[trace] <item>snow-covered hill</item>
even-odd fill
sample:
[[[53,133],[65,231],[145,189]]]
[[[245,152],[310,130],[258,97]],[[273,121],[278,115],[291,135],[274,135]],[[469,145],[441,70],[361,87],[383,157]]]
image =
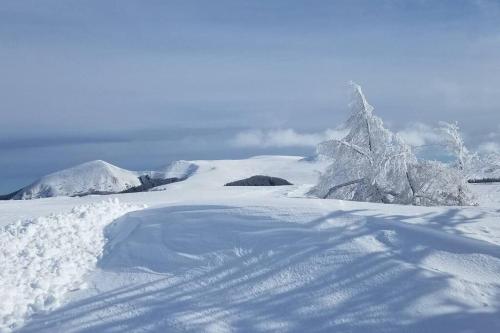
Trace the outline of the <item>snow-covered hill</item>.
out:
[[[0,292],[0,324],[4,330],[15,329],[20,332],[365,332],[500,332],[500,185],[471,185],[480,200],[480,207],[418,207],[308,198],[304,196],[317,180],[326,163],[289,156],[262,156],[242,160],[190,161],[197,169],[186,181],[166,185],[162,191],[78,197],[59,197],[36,200],[0,202],[0,225],[8,225],[0,231],[3,268]],[[295,185],[282,187],[224,187],[225,183],[257,174],[282,177]],[[121,201],[100,203],[109,197]],[[146,204],[148,208],[125,214]]]
[[[77,166],[56,172],[43,177],[32,184],[22,189],[14,195],[13,199],[32,199],[59,196],[78,196],[90,194],[107,193],[117,193],[128,189],[132,187],[141,185],[138,175],[134,172],[123,169],[101,160],[97,160],[81,164]]]

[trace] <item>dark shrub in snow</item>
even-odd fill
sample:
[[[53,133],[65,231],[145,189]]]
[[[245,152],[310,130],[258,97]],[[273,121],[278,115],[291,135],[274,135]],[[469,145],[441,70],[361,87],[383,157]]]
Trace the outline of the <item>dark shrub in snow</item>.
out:
[[[141,192],[146,191],[154,187],[160,186],[185,180],[187,178],[179,178],[175,177],[171,178],[161,179],[152,178],[148,175],[144,175],[139,177],[139,179],[141,183],[141,185],[134,187],[131,188],[121,192],[122,193],[128,193]]]
[[[225,186],[275,186],[294,185],[284,179],[276,177],[265,176],[261,175],[257,175],[245,179],[239,180],[225,184]]]

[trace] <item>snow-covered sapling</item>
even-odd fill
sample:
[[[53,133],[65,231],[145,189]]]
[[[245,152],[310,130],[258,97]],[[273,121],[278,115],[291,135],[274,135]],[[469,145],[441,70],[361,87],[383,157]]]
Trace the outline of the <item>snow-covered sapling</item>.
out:
[[[367,101],[360,86],[351,82],[352,91],[351,114],[345,126],[349,132],[345,137],[339,140],[331,140],[318,144],[317,154],[331,158],[333,162],[321,176],[317,185],[309,193],[322,198],[332,198],[348,200],[423,205],[465,205],[473,203],[465,181],[464,172],[468,153],[459,134],[454,127],[449,127],[450,139],[449,145],[458,155],[460,168],[451,168],[443,163],[431,161],[418,161],[408,145],[403,142],[400,137],[385,128],[381,119],[373,114],[373,108]]]
[[[398,137],[385,128],[381,119],[373,114],[373,108],[367,101],[360,86],[351,81],[352,97],[350,105],[351,115],[345,126],[349,132],[343,139],[326,141],[320,144],[317,149],[318,154],[332,158],[333,162],[322,176],[316,187],[312,189],[311,193],[320,197],[364,201],[395,203],[408,203],[412,198],[411,189],[408,179],[408,164],[416,160],[409,147]]]

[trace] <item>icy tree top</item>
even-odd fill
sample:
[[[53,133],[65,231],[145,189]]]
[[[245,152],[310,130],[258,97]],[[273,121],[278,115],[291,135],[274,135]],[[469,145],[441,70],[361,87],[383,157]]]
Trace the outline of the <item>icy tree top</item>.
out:
[[[352,89],[351,98],[349,105],[351,109],[354,113],[357,112],[371,114],[373,110],[373,108],[367,101],[364,94],[363,94],[361,86],[352,81],[350,81],[350,85]]]

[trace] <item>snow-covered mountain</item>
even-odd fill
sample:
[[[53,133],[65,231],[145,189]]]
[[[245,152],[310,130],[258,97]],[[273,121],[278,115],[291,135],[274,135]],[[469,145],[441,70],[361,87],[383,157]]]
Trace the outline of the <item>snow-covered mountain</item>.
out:
[[[121,192],[130,188],[141,185],[141,183],[136,172],[123,169],[101,160],[95,160],[78,165],[74,167],[55,172],[45,176],[30,185],[23,188],[14,195],[12,199],[32,199],[59,196],[78,196],[92,194],[115,193]]]
[[[107,162],[100,160],[97,160],[88,162],[66,169],[58,171],[42,177],[35,182],[15,192],[5,195],[0,195],[0,200],[25,200],[61,196],[82,196],[92,194],[107,194],[120,193],[128,190],[130,192],[138,192],[143,191],[144,184],[141,180],[141,175],[158,181],[161,185],[163,180],[169,180],[174,179],[185,180],[197,171],[198,165],[190,161],[181,160],[175,161],[156,171],[132,171],[120,168]]]

